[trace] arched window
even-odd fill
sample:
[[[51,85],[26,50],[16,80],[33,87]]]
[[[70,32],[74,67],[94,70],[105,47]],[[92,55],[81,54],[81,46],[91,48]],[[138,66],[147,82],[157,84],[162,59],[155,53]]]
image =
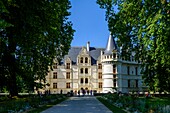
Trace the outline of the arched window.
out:
[[[83,63],[83,57],[80,58],[80,63]]]
[[[83,68],[81,68],[80,71],[81,74],[83,74]]]
[[[85,68],[85,74],[88,74],[88,68]]]
[[[85,57],[85,63],[88,63],[88,59],[89,58]]]
[[[88,78],[85,78],[85,82],[87,85],[88,81]]]
[[[83,78],[81,78],[80,81],[81,85],[83,82]]]

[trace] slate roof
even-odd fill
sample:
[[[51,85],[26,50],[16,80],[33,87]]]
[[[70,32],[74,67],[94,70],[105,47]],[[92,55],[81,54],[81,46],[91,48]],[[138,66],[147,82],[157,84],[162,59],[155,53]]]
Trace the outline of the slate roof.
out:
[[[109,38],[108,39],[107,45],[106,46],[106,50],[104,52],[105,55],[111,55],[113,50],[117,50],[117,46],[115,41],[112,35],[110,34]]]
[[[82,49],[82,47],[71,47],[68,53],[68,55],[65,55],[64,59],[62,61],[63,63],[65,58],[69,57],[72,61],[72,64],[75,65],[77,64],[77,57]],[[100,48],[90,47],[89,55],[91,56],[91,64],[94,65],[97,63],[98,58],[101,54],[101,49],[103,51],[106,49],[104,48]]]

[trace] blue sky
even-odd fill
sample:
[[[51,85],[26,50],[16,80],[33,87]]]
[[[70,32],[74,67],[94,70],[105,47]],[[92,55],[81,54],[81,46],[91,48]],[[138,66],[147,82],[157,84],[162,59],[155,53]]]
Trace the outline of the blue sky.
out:
[[[108,28],[107,23],[105,20],[105,10],[101,9],[100,8],[98,4],[96,4],[96,0],[70,0],[71,2],[72,8],[70,9],[71,15],[69,18],[72,22],[73,24],[73,29],[77,30],[76,31],[74,34],[74,38],[71,44],[71,46],[86,46],[86,44],[89,40],[90,42],[90,46],[93,47],[106,47],[107,40],[110,34]]]

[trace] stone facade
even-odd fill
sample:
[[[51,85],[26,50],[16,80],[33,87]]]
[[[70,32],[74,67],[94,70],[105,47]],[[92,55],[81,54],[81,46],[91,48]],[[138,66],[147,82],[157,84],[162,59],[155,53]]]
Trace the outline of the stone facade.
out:
[[[120,57],[120,51],[117,46],[112,36],[110,35],[108,39],[108,42],[106,48],[100,48],[90,47],[90,42],[88,42],[86,47],[71,47],[68,53],[61,62],[54,60],[53,70],[52,71],[51,69],[46,78],[46,83],[47,83],[51,84],[44,89],[45,90],[50,90],[51,93],[66,93],[71,91],[71,90],[76,93],[79,90],[84,89],[87,91],[91,91],[89,90],[95,91],[99,93],[115,92],[116,90],[113,89],[117,89],[117,91],[121,91],[123,93],[127,93],[133,91],[143,91],[142,76],[140,73],[141,72],[140,63],[136,62],[133,58],[132,56],[130,60],[124,60],[124,59]]]

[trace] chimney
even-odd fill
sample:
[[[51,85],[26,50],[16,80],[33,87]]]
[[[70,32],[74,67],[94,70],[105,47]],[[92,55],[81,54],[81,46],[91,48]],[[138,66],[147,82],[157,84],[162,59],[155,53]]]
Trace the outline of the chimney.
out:
[[[87,45],[87,52],[91,51],[90,50],[90,42],[88,40]]]

